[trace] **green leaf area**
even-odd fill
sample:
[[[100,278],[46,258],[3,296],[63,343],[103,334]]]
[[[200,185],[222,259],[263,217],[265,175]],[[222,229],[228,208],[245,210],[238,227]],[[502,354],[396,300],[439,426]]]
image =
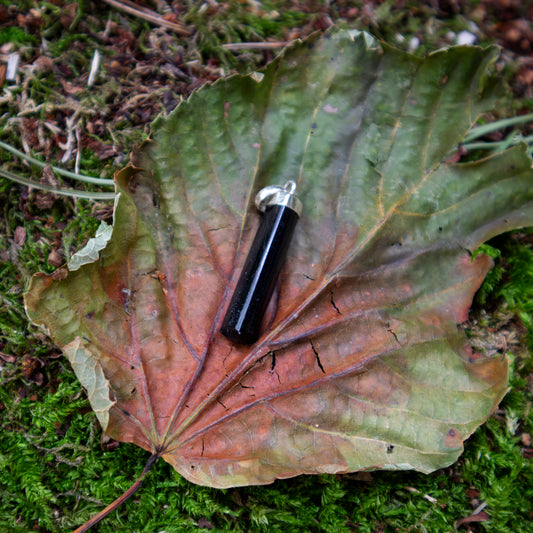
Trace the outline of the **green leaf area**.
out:
[[[154,140],[135,153],[131,165],[116,176],[117,200],[112,236],[97,260],[75,270],[35,276],[26,297],[26,310],[33,321],[44,326],[72,363],[106,432],[115,439],[134,443],[165,459],[190,481],[215,487],[260,484],[305,473],[336,473],[367,469],[414,469],[427,473],[456,461],[465,440],[489,416],[507,389],[507,362],[502,354],[492,358],[473,351],[458,324],[466,320],[473,296],[492,264],[487,254],[471,255],[484,241],[504,231],[533,224],[533,171],[524,145],[483,160],[460,164],[450,155],[480,114],[493,106],[498,84],[487,74],[497,50],[462,46],[439,51],[421,59],[391,48],[359,32],[340,32],[313,38],[291,48],[267,67],[262,76],[235,76],[200,89],[155,128]],[[260,219],[252,198],[262,186],[283,183],[294,179],[304,208],[259,341],[250,346],[233,345],[218,331]]]

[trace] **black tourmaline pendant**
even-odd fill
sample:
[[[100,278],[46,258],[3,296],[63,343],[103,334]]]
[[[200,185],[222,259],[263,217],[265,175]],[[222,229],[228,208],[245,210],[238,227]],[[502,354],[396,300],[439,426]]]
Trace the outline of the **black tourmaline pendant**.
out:
[[[295,195],[296,185],[295,181],[288,181],[284,187],[269,186],[259,191],[255,199],[256,208],[264,214],[250,250],[220,330],[223,335],[236,344],[253,344],[260,335],[261,323],[270,300],[287,253],[292,236],[301,211],[301,203]]]

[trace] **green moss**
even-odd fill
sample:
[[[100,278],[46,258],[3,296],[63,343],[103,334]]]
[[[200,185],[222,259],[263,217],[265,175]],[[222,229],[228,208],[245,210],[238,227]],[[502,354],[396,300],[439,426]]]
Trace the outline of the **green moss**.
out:
[[[504,302],[509,309],[517,314],[528,331],[528,338],[530,349],[533,349],[533,233],[530,229],[523,232],[516,232],[510,235],[499,236],[489,243],[482,245],[473,255],[483,252],[494,260],[494,265],[488,274],[476,296],[476,303],[482,306],[490,303],[494,306]]]
[[[22,29],[18,27],[14,26],[8,26],[0,29],[0,45],[7,43],[12,43],[17,46],[27,44],[35,44],[39,40],[33,35],[27,33]]]
[[[222,44],[262,41],[269,39],[284,40],[287,33],[291,28],[300,26],[312,22],[316,17],[312,5],[306,11],[293,9],[285,2],[265,2],[247,5],[243,6],[242,2],[233,0],[220,5],[217,9],[206,9],[207,4],[198,3],[191,6],[184,19],[185,23],[195,28],[195,43],[200,54],[206,58],[216,58],[225,66],[229,68],[239,67],[240,61],[235,54],[222,48]],[[247,62],[261,62],[263,58],[261,52],[256,56],[249,52],[246,54]],[[319,6],[314,6],[315,11]]]
[[[479,305],[485,305],[490,296],[491,296],[499,285],[501,281],[504,270],[500,260],[501,256],[501,251],[497,248],[494,247],[489,244],[482,244],[472,255],[472,260],[481,253],[485,254],[492,258],[495,264],[486,277],[476,295],[476,299]]]

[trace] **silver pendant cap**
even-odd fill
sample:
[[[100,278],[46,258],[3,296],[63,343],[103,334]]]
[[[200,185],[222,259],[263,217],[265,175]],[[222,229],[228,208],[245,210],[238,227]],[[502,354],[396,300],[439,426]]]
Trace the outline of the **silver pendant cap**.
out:
[[[279,186],[269,186],[265,187],[258,192],[255,198],[255,203],[256,207],[260,212],[264,212],[268,206],[285,206],[292,209],[300,216],[302,209],[302,204],[295,194],[297,185],[293,180],[289,180],[283,187]]]

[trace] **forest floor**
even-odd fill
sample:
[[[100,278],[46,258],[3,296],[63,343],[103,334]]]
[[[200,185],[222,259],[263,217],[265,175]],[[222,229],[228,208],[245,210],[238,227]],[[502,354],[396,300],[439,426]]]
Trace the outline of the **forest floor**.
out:
[[[484,123],[533,112],[533,5],[519,0],[347,1],[200,1],[144,0],[115,2],[100,0],[0,0],[0,141],[47,164],[108,180],[126,164],[132,147],[149,137],[152,120],[167,114],[199,87],[234,73],[250,73],[263,67],[289,42],[336,26],[364,30],[396,46],[420,56],[459,43],[502,47],[496,67],[509,89]],[[533,366],[529,353],[533,346],[533,232],[529,229],[496,238],[486,247],[496,263],[476,299],[470,318],[470,330],[488,348],[507,352],[511,362],[510,391],[492,418],[467,442],[465,452],[456,464],[430,475],[405,472],[302,477],[263,487],[248,487],[223,491],[190,485],[162,461],[156,464],[140,492],[100,524],[98,531],[172,532],[205,530],[228,531],[452,531],[456,526],[465,531],[519,531],[533,523]],[[38,271],[50,273],[71,257],[94,233],[100,221],[112,219],[112,202],[102,199],[70,198],[32,189],[0,177],[0,521],[2,531],[65,531],[80,525],[128,488],[144,467],[148,454],[132,445],[119,444],[104,437],[82,389],[58,348],[27,320],[21,299],[30,277]],[[0,158],[4,170],[53,187],[71,187],[97,195],[113,188],[75,183],[2,148]],[[485,141],[504,141],[512,134],[533,135],[533,123],[492,132]],[[20,60],[14,75],[10,74],[9,57]],[[128,5],[130,13],[116,6]],[[95,52],[101,57],[96,69]]]

